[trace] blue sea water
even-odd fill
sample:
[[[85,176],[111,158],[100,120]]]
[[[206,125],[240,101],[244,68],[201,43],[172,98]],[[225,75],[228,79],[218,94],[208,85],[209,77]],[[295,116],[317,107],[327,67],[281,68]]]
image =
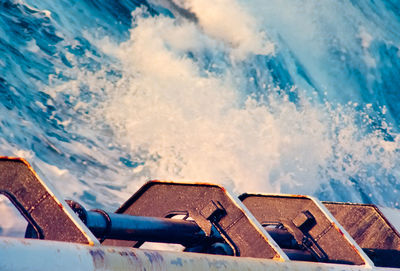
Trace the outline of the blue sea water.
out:
[[[207,181],[224,185],[238,194],[245,192],[270,192],[310,194],[323,200],[354,201],[399,207],[400,163],[399,115],[400,111],[400,7],[395,0],[364,1],[214,0],[117,0],[113,1],[29,0],[0,0],[0,154],[24,157],[33,165],[41,177],[53,184],[65,197],[77,200],[89,207],[101,207],[112,210],[121,204],[147,180]]]

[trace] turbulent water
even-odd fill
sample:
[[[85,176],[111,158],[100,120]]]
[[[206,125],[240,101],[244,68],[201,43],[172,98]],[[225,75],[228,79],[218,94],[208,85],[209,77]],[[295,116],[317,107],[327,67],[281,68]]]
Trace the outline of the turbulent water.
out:
[[[0,0],[0,154],[23,157],[31,163],[42,178],[52,183],[64,196],[81,202],[88,207],[100,207],[112,210],[121,204],[147,180],[205,181],[224,185],[238,194],[245,192],[270,192],[310,194],[324,200],[370,202],[390,207],[398,207],[400,182],[400,50],[400,8],[396,0],[363,1],[339,0],[334,1],[244,0],[117,0],[113,1],[99,0],[74,1],[68,0]]]

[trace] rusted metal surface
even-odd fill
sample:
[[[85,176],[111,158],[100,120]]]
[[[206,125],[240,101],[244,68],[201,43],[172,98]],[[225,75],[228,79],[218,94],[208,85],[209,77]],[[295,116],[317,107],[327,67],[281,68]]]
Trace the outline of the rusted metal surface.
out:
[[[300,248],[308,250],[314,257],[315,261],[334,263],[362,265],[369,265],[373,266],[373,264],[345,230],[337,223],[335,219],[323,205],[317,200],[307,196],[285,195],[272,195],[244,194],[239,197],[261,224],[265,226],[272,225],[282,225],[294,238]]]
[[[398,232],[390,223],[374,204],[357,204],[330,202],[323,202],[324,204],[335,217],[338,221],[354,239],[372,260],[376,266],[391,267],[400,267],[400,236]]]
[[[284,271],[302,271],[306,270],[313,271],[361,271],[366,270],[377,271],[400,270],[398,269],[384,268],[361,266],[288,261],[284,262],[266,259],[210,255],[193,253],[182,253],[166,251],[154,251],[123,247],[91,246],[82,244],[30,239],[0,238],[0,271],[46,271],[63,270],[86,271],[134,271],[185,271],[189,270],[196,271]]]
[[[267,258],[283,260],[289,260],[283,252],[270,237],[243,205],[236,199],[229,195],[227,191],[220,186],[208,184],[189,184],[153,181],[147,183],[116,211],[116,213],[142,216],[163,217],[170,217],[174,215],[180,215],[184,214],[192,218],[205,233],[209,236],[213,227],[215,227],[228,245],[231,246],[235,256]],[[103,244],[107,245],[124,246],[134,246],[138,247],[142,244],[137,242],[106,239]]]
[[[154,181],[147,183],[113,214],[100,210],[86,211],[79,203],[69,202],[74,212],[50,186],[41,180],[26,161],[18,158],[0,157],[0,194],[7,196],[29,223],[27,235],[46,240],[0,238],[0,270],[109,270],[258,270],[391,270],[376,268],[366,254],[370,256],[379,267],[400,267],[400,235],[375,206],[363,204],[322,203],[312,197],[289,195],[257,195],[243,194],[240,198],[242,202],[218,185],[193,183],[178,183]],[[183,244],[187,251],[204,253],[165,252],[137,249],[144,241],[175,243]],[[171,219],[176,215],[184,216],[194,221]],[[96,238],[105,239],[102,247]],[[209,254],[233,255],[238,257],[218,256]],[[315,261],[326,262],[331,264],[316,263]],[[363,251],[352,237],[363,247]]]
[[[25,218],[35,231],[38,237],[42,239],[91,244],[98,244],[97,240],[93,235],[79,219],[64,201],[60,201],[61,197],[58,196],[54,189],[50,189],[49,185],[40,179],[32,168],[24,159],[5,157],[0,157],[0,193],[8,197],[15,206]]]

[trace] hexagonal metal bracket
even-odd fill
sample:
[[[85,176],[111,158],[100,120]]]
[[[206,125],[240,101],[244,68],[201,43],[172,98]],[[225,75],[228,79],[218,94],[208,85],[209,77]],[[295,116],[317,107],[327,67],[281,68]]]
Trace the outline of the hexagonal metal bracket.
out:
[[[28,162],[20,158],[0,157],[0,193],[6,196],[15,206],[33,228],[37,236],[41,239],[91,244],[99,244],[97,239],[68,206],[47,183],[40,179]]]
[[[337,202],[323,202],[323,203],[331,213],[373,261],[376,266],[385,267],[400,267],[400,234],[379,209],[376,205],[369,204],[339,203]]]
[[[291,195],[241,194],[240,198],[244,204],[252,213],[262,225],[282,224],[293,236],[298,243],[306,247],[315,256],[318,261],[335,263],[373,266],[373,263],[357,244],[329,212],[323,204],[316,199],[307,196]]]
[[[185,214],[193,219],[206,234],[210,236],[213,225],[217,229],[226,242],[230,245],[234,252],[235,256],[266,258],[275,259],[283,261],[288,260],[287,256],[283,252],[242,203],[237,199],[231,196],[224,188],[217,185],[200,183],[180,183],[152,181],[147,183],[141,188],[126,202],[115,213],[141,216],[164,217],[170,217],[177,214]],[[129,241],[112,240],[106,239],[102,244],[118,246],[140,246],[141,243]]]

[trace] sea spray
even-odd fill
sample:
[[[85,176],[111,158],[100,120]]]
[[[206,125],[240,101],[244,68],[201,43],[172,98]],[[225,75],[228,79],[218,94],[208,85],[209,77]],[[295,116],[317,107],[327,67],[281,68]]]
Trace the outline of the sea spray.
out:
[[[8,53],[0,57],[1,70],[8,68],[0,82],[4,94],[0,109],[1,150],[3,154],[26,157],[38,171],[67,197],[76,199],[91,207],[104,207],[112,210],[122,203],[146,181],[152,179],[215,182],[226,186],[238,193],[249,191],[311,194],[325,200],[334,200],[372,202],[393,207],[398,205],[399,171],[399,143],[397,131],[398,83],[393,75],[398,71],[398,40],[395,33],[399,23],[394,7],[383,3],[357,5],[347,2],[330,3],[314,1],[300,5],[277,1],[262,5],[257,1],[214,1],[174,1],[183,10],[168,10],[168,2],[144,3],[140,8],[119,3],[104,3],[101,8],[93,3],[40,1],[13,3],[16,12],[1,16],[8,23],[0,25],[3,51]],[[39,26],[28,28],[33,39],[9,30],[22,28],[18,21]],[[211,11],[203,6],[205,2],[216,7]],[[378,11],[386,16],[377,16]]]

